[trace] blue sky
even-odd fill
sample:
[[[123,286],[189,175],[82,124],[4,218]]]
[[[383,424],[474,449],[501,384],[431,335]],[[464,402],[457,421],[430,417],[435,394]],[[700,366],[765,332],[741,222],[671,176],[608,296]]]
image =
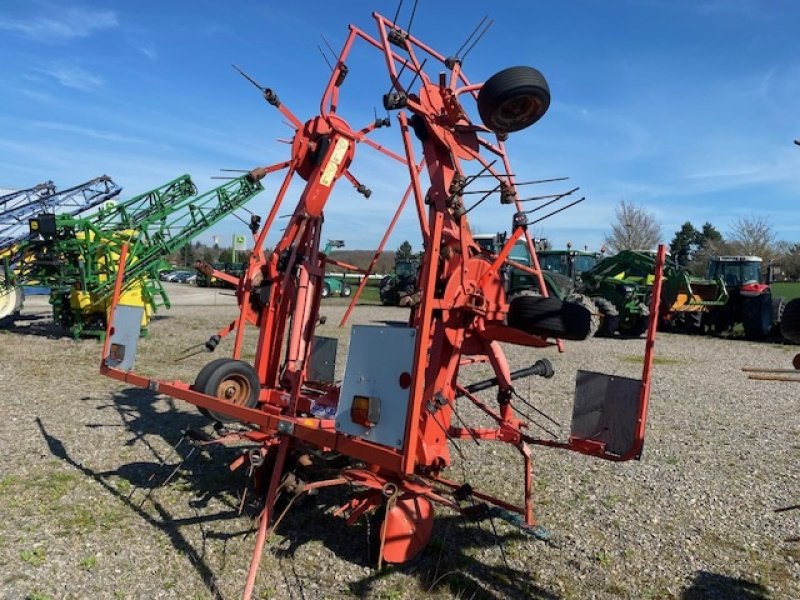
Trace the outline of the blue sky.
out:
[[[800,3],[793,0],[600,0],[448,3],[420,0],[412,32],[445,54],[454,52],[486,12],[495,23],[463,64],[470,79],[480,82],[504,67],[525,63],[543,71],[553,92],[551,108],[539,124],[513,135],[507,145],[515,173],[527,179],[570,176],[566,186],[536,189],[541,194],[579,186],[587,201],[536,226],[535,231],[561,246],[568,241],[598,249],[621,199],[643,205],[657,216],[667,242],[684,221],[711,222],[724,233],[738,216],[768,216],[781,240],[800,241],[800,148],[791,142],[800,136]],[[329,70],[318,51],[322,34],[339,50],[351,22],[374,33],[373,9],[393,17],[397,1],[303,2],[250,1],[92,2],[5,0],[0,9],[0,187],[20,189],[51,178],[62,189],[105,173],[124,187],[123,197],[137,194],[189,172],[202,191],[214,187],[219,168],[249,168],[288,159],[288,147],[275,140],[291,135],[280,116],[229,65],[235,63],[278,94],[302,121],[315,115]],[[407,182],[403,168],[361,145],[351,171],[375,192],[367,201],[343,181],[326,209],[325,237],[346,239],[349,249],[376,246]],[[362,44],[349,63],[351,73],[342,91],[342,114],[354,127],[366,125],[390,84],[377,52]],[[509,228],[510,213],[487,203],[470,215],[473,228],[485,233]],[[395,249],[405,238],[418,245],[416,221],[410,205],[388,246]],[[267,178],[267,190],[248,206],[265,215],[279,178]],[[212,232],[226,238],[243,227],[230,217]],[[377,139],[399,150],[400,140],[396,124]],[[406,0],[399,22],[407,24],[412,0]],[[301,187],[295,185],[288,201],[292,207]]]

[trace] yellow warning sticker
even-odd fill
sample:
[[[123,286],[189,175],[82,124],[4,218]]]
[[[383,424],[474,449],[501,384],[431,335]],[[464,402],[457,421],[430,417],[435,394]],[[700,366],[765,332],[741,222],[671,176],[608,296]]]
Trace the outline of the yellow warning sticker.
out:
[[[336,142],[331,157],[323,170],[320,179],[320,183],[326,187],[330,187],[349,147],[349,141],[343,137],[339,137]]]

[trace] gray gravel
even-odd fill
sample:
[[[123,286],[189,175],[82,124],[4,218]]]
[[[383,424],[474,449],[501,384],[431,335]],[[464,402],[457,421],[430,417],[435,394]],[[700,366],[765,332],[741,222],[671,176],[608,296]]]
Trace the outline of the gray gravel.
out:
[[[344,496],[335,490],[293,510],[269,541],[255,590],[260,598],[417,597],[452,598],[800,598],[800,420],[797,383],[747,381],[741,366],[788,367],[797,347],[663,334],[659,338],[644,459],[620,465],[562,451],[534,448],[537,519],[552,532],[550,542],[534,541],[503,521],[470,523],[439,509],[432,543],[422,555],[407,565],[376,572],[368,567],[366,526],[348,527],[328,513]],[[98,376],[99,343],[56,338],[52,324],[32,317],[49,313],[40,299],[32,299],[25,310],[31,318],[0,337],[0,386],[4,415],[0,429],[0,598],[239,598],[254,542],[254,504],[237,514],[246,474],[226,470],[232,449],[192,454],[168,485],[158,486],[191,450],[186,443],[173,450],[182,430],[207,424],[192,407]],[[172,285],[176,307],[159,315],[149,339],[141,340],[137,370],[145,375],[190,380],[209,358],[205,353],[174,364],[179,351],[200,342],[234,316],[235,303],[231,295]],[[569,424],[576,368],[635,377],[640,373],[643,340],[595,340],[568,344],[565,353],[507,347],[511,368],[519,368],[546,354],[556,366],[555,378],[522,383],[521,391],[562,423]],[[465,460],[455,451],[450,476],[518,502],[522,491],[522,463],[514,450],[503,445],[460,443]],[[404,320],[405,310],[360,306],[355,322]],[[330,317],[319,333],[346,338],[335,326],[345,307],[335,299],[322,311]],[[488,374],[483,366],[464,372],[466,382]],[[481,417],[464,407],[468,419]]]

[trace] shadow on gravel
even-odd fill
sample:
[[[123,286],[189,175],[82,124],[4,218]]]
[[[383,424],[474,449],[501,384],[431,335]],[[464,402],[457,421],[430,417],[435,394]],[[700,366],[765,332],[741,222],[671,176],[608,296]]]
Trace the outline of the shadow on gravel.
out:
[[[254,527],[248,519],[246,529],[230,532],[230,528],[214,527],[212,523],[232,519],[242,521],[236,496],[246,483],[243,474],[229,472],[228,465],[237,454],[236,450],[219,445],[199,446],[183,439],[182,431],[199,429],[209,423],[202,415],[172,410],[171,399],[164,400],[147,389],[129,388],[114,394],[112,402],[95,407],[100,412],[116,411],[120,423],[89,423],[86,428],[120,427],[130,434],[124,446],[144,447],[153,455],[153,461],[142,460],[126,463],[111,471],[95,471],[84,465],[79,457],[71,456],[62,441],[48,432],[40,419],[37,423],[52,455],[83,473],[149,525],[167,535],[174,549],[188,558],[213,598],[222,600],[216,575],[205,559],[206,542],[211,539],[226,540],[251,533]],[[373,589],[387,577],[397,573],[416,579],[420,596],[447,589],[453,596],[489,600],[512,598],[558,600],[558,596],[536,584],[532,574],[508,565],[509,542],[531,539],[519,532],[496,534],[494,521],[468,522],[459,516],[443,515],[436,519],[430,544],[420,555],[406,564],[375,570],[369,558],[374,552],[376,525],[371,526],[365,519],[350,528],[342,518],[332,516],[325,511],[347,502],[347,488],[326,489],[292,508],[280,524],[267,550],[283,563],[280,575],[299,597],[310,600],[316,593],[303,587],[310,581],[319,581],[316,590],[330,588],[330,581],[319,580],[319,569],[309,564],[302,547],[310,542],[320,542],[339,559],[370,569],[360,580],[342,582],[341,593],[361,597],[392,593],[392,589]],[[224,510],[211,514],[199,514],[186,518],[174,518],[174,509],[159,499],[157,489],[170,480],[189,498],[190,507],[203,508],[212,499],[223,504]],[[200,526],[203,532],[202,543],[191,542],[183,532],[185,527]],[[162,438],[173,450],[164,452],[152,442],[154,435]],[[253,517],[261,507],[251,502],[246,509]]]
[[[289,512],[275,533],[283,540],[274,542],[269,550],[280,559],[288,559],[291,572],[290,582],[288,569],[281,570],[288,587],[299,591],[301,599],[313,597],[303,591],[303,582],[317,579],[316,569],[298,567],[306,563],[301,548],[305,543],[321,541],[331,552],[344,561],[370,568],[370,573],[359,579],[345,583],[344,595],[361,597],[390,597],[393,592],[417,592],[422,598],[434,592],[448,590],[454,597],[493,600],[511,598],[545,600],[558,600],[559,596],[536,584],[530,572],[513,568],[507,562],[508,542],[515,540],[531,540],[528,536],[516,532],[504,535],[495,535],[495,522],[468,522],[457,514],[436,517],[430,543],[416,558],[402,565],[391,565],[377,571],[369,557],[376,552],[371,546],[378,543],[374,529],[378,524],[370,525],[365,518],[353,526],[347,526],[344,520],[324,513],[324,507],[308,502]],[[375,585],[396,572],[417,579],[418,590],[385,588],[373,589]],[[320,503],[337,506],[344,502],[343,490],[334,489],[320,493]],[[330,584],[319,580],[320,587]]]
[[[190,561],[213,599],[222,600],[215,574],[205,560],[206,542],[210,539],[226,540],[249,534],[253,528],[230,532],[205,526],[240,516],[238,503],[224,491],[244,486],[244,478],[229,471],[227,465],[233,455],[226,458],[212,455],[232,452],[220,446],[199,448],[184,441],[181,431],[207,424],[207,420],[201,416],[172,411],[158,412],[153,408],[157,398],[151,391],[136,388],[123,391],[114,395],[114,402],[108,405],[98,406],[98,410],[112,408],[118,411],[122,422],[119,426],[127,428],[132,435],[125,445],[131,446],[141,441],[153,455],[154,462],[141,461],[125,464],[112,471],[94,471],[69,454],[63,442],[48,432],[40,418],[35,419],[52,455],[68,464],[96,482],[110,495],[122,502],[129,510],[151,526],[167,535],[173,547]],[[213,514],[196,514],[190,517],[175,518],[173,509],[153,495],[154,491],[169,481],[175,482],[181,492],[193,495],[188,505],[196,510],[205,507],[213,497],[226,508]],[[174,447],[170,456],[163,456],[146,437],[151,435],[159,435]],[[188,526],[201,526],[202,542],[194,545],[181,531]],[[118,426],[104,424],[88,424],[89,428]]]
[[[767,600],[770,596],[768,590],[760,584],[743,579],[735,578],[705,571],[698,571],[690,587],[684,590],[681,600]]]
[[[17,316],[12,326],[4,328],[4,331],[17,334],[44,337],[50,339],[69,338],[69,336],[63,327],[53,322],[52,317],[48,316],[28,315]]]

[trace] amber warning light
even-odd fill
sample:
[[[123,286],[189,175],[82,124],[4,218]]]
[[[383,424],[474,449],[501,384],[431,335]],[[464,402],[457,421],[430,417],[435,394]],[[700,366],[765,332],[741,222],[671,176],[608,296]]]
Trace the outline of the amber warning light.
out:
[[[353,397],[350,413],[351,419],[353,423],[369,428],[373,427],[379,422],[380,416],[380,399],[376,397],[372,397],[357,395]]]

